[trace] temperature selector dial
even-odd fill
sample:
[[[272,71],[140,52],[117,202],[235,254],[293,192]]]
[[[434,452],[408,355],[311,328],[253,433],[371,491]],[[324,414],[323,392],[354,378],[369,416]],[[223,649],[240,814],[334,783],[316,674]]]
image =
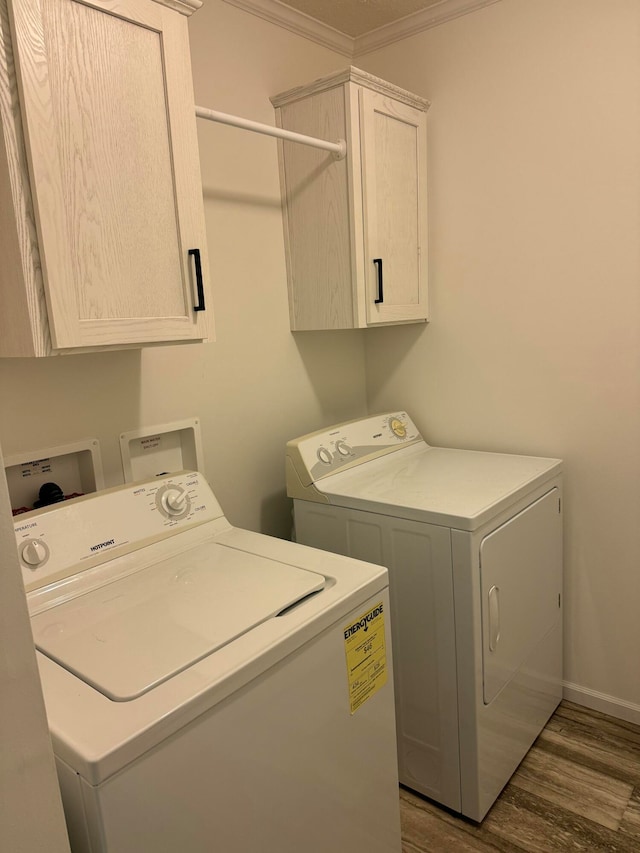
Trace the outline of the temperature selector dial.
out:
[[[322,464],[329,465],[332,463],[333,458],[331,453],[328,449],[324,447],[320,447],[317,451],[317,458]]]
[[[336,449],[341,456],[348,456],[353,452],[350,446],[346,444],[343,440],[336,441]]]
[[[186,517],[190,511],[191,503],[188,494],[178,485],[171,484],[163,487],[156,492],[156,505],[158,509],[165,517],[173,519],[180,519]]]
[[[49,547],[40,539],[29,539],[20,546],[20,556],[22,561],[31,569],[35,569],[43,565],[49,559]]]
[[[396,437],[400,439],[405,439],[407,436],[407,427],[405,423],[398,418],[394,416],[389,419],[389,426],[391,430]]]

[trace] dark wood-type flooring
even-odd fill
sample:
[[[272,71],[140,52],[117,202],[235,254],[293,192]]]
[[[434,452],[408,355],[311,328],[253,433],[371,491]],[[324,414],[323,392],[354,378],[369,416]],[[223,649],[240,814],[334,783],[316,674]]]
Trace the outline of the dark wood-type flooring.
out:
[[[563,701],[481,824],[464,819],[405,789],[400,792],[403,853],[474,853],[490,851],[540,853],[640,853],[640,726],[622,721],[568,702]]]

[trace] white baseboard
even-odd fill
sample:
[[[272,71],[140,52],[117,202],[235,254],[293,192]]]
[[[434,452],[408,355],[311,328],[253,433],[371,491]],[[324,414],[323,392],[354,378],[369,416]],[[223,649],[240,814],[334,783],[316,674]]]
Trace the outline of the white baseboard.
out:
[[[622,720],[640,725],[640,706],[614,697],[591,690],[569,682],[563,682],[563,695],[564,699]]]

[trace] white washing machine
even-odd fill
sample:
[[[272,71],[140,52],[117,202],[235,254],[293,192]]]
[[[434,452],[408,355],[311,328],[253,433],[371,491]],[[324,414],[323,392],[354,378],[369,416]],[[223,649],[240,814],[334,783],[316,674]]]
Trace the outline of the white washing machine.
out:
[[[394,412],[344,424],[288,442],[286,461],[287,491],[294,500],[296,541],[386,566],[390,572],[399,771],[401,783],[480,822],[560,701],[562,693],[562,489],[561,460],[429,447],[406,412]]]
[[[24,574],[41,679],[73,853],[235,853],[366,850],[399,853],[401,847],[387,572],[375,566],[231,527],[206,482],[197,472],[181,474],[100,492],[17,517],[14,526]]]

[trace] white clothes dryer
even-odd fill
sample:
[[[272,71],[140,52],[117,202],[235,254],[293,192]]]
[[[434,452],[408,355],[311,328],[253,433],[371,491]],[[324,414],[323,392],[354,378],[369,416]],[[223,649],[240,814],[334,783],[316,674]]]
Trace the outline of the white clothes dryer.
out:
[[[185,472],[155,480],[111,489],[18,516],[14,522],[69,835],[74,853],[252,853],[263,851],[323,853],[365,848],[376,853],[399,853],[401,847],[387,572],[379,567],[231,527],[202,475]]]
[[[480,822],[559,703],[562,692],[562,463],[554,459],[429,447],[406,412],[394,412],[342,424],[288,442],[286,453],[287,491],[293,499],[296,541],[386,566],[390,572],[399,771],[402,784]]]

